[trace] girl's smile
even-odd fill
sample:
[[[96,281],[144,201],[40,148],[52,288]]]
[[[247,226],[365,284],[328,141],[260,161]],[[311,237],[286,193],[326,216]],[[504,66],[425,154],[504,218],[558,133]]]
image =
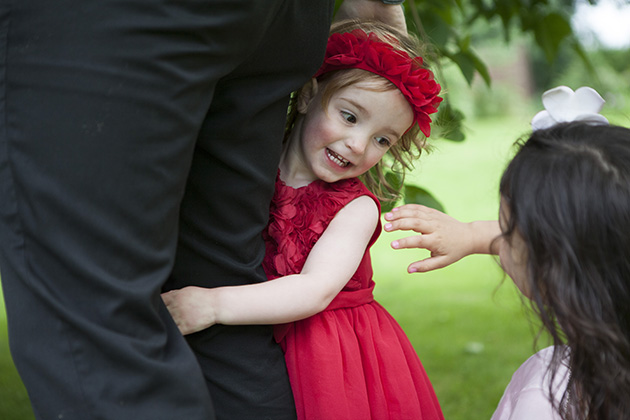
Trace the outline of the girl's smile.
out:
[[[314,80],[311,85],[303,88],[298,103],[299,116],[280,164],[283,181],[289,185],[299,187],[318,179],[329,183],[362,175],[378,163],[385,154],[399,139],[413,123],[413,110],[400,91],[395,88],[384,90],[382,84],[378,85],[373,82],[361,82],[343,88],[333,93],[325,105],[322,99],[325,84],[319,85]]]
[[[326,147],[326,151],[328,156],[331,161],[342,168],[344,168],[350,164],[350,162],[338,154],[331,150],[327,148]]]

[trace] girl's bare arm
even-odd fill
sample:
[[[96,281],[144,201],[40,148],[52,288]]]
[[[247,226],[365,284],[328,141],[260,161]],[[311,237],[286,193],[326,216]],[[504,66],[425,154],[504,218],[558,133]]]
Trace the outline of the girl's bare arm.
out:
[[[333,219],[311,251],[300,274],[287,276],[262,283],[240,286],[213,288],[189,287],[168,292],[161,296],[183,335],[196,332],[215,324],[240,325],[253,324],[279,324],[306,318],[325,309],[356,271],[378,222],[378,210],[373,200],[365,195],[354,200],[343,208]]]

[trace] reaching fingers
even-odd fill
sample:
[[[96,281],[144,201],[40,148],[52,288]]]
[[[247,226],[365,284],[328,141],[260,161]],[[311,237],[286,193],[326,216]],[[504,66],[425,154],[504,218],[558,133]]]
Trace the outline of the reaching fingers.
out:
[[[409,272],[424,272],[441,268],[453,263],[470,254],[480,252],[476,241],[480,236],[485,244],[484,238],[490,236],[489,242],[493,238],[492,234],[498,230],[496,222],[478,222],[464,223],[440,211],[420,205],[409,204],[396,208],[384,215],[385,220],[384,231],[391,232],[399,230],[404,231],[412,231],[420,234],[392,241],[391,246],[395,249],[421,248],[431,251],[431,258],[414,262],[408,268]]]
[[[437,257],[432,257],[422,260],[413,263],[409,265],[408,270],[409,273],[420,272],[427,272],[446,267],[454,262],[446,256],[435,256]]]
[[[426,272],[445,267],[457,261],[464,256],[460,253],[448,248],[445,249],[439,238],[434,235],[417,235],[396,240],[391,243],[392,248],[397,249],[425,249],[431,252],[431,257],[412,263],[408,268],[408,272]]]
[[[421,219],[413,218],[408,219],[401,219],[394,221],[386,223],[383,227],[384,230],[388,232],[401,231],[413,231],[419,233],[425,234],[433,232],[433,227],[431,223]]]
[[[414,204],[405,204],[407,205],[400,206],[393,209],[385,215],[386,220],[397,220],[403,218],[411,218],[415,217],[420,218],[426,217],[436,210],[430,208],[422,205]]]
[[[430,245],[431,245],[431,241],[428,235],[416,235],[394,240],[391,244],[392,248],[397,249],[402,249],[419,248],[431,250]]]
[[[392,211],[385,214],[386,223],[383,228],[389,232],[398,230],[407,231],[414,231],[420,233],[429,233],[435,230],[436,224],[435,210],[419,205],[407,205],[393,209]]]

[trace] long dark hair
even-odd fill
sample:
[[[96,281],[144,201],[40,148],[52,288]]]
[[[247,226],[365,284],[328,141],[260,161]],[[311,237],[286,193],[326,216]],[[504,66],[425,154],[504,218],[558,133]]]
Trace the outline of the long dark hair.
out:
[[[555,350],[550,369],[552,376],[566,355],[562,344],[568,344],[569,384],[560,403],[554,405],[564,419],[630,419],[630,130],[622,127],[581,123],[569,123],[534,132],[526,142],[519,143],[519,150],[502,177],[499,190],[510,213],[503,234],[508,239],[515,233],[521,235],[527,246],[527,279],[531,295],[531,306],[552,338]]]

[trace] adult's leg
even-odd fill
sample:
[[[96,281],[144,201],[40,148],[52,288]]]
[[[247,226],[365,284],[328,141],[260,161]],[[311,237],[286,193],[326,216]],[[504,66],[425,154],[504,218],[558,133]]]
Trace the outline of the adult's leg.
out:
[[[159,297],[160,288],[172,269],[177,238],[178,212],[197,137],[211,101],[215,82],[250,53],[242,44],[230,43],[236,27],[228,18],[235,7],[247,10],[249,2],[181,0],[0,0],[0,263],[13,358],[28,391],[38,419],[212,419],[213,411],[208,391],[196,359],[170,319]]]
[[[268,222],[268,209],[277,171],[289,92],[298,88],[312,76],[322,61],[332,14],[332,1],[292,0],[286,1],[266,2],[268,10],[274,11],[263,33],[242,32],[245,41],[256,46],[256,50],[244,59],[242,64],[218,83],[212,104],[199,138],[181,210],[180,239],[174,273],[168,288],[178,288],[192,284],[207,287],[252,283],[266,280],[261,267],[264,250],[261,232]],[[282,352],[273,339],[271,326],[215,326],[189,337],[189,342],[197,354],[210,388],[218,418],[252,419],[257,418],[284,419],[294,418],[295,412]]]

